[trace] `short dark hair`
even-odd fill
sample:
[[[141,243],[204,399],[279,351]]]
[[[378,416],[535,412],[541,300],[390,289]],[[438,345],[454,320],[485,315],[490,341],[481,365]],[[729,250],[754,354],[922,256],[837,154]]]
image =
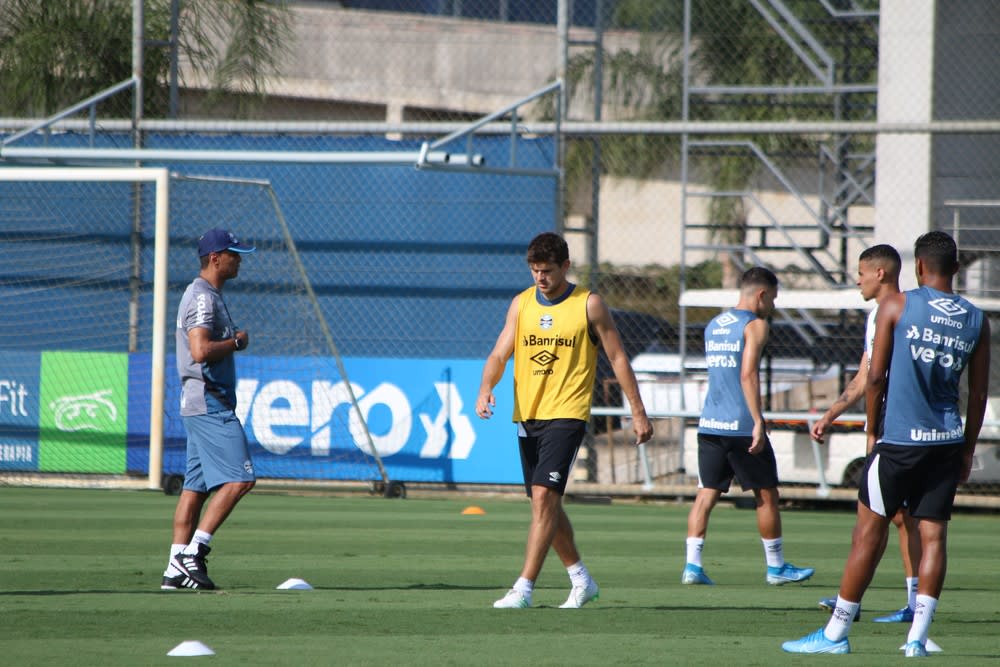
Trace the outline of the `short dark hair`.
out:
[[[953,275],[958,268],[958,259],[957,246],[953,238],[945,232],[939,231],[930,231],[920,236],[916,241],[914,247],[914,258],[922,259],[932,272],[942,275]]]
[[[887,272],[898,276],[902,266],[901,258],[897,250],[889,244],[879,244],[868,248],[861,253],[859,257],[859,261],[863,261],[880,262],[886,265]]]
[[[746,270],[742,275],[739,282],[739,288],[751,287],[778,288],[778,280],[775,274],[770,270],[765,267],[759,266]]]
[[[552,232],[543,232],[534,237],[527,248],[527,260],[528,264],[545,263],[552,263],[561,265],[569,259],[568,245],[560,235]]]

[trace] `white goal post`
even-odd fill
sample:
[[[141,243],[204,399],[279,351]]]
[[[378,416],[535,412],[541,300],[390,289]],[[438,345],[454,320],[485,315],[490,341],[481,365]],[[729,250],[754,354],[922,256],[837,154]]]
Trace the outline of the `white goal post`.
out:
[[[161,485],[165,390],[165,369],[167,316],[169,221],[169,171],[164,168],[142,168],[34,167],[1,167],[0,182],[117,182],[150,183],[155,187],[154,224],[154,280],[153,285],[151,394],[148,488],[159,489]]]
[[[402,483],[390,479],[378,447],[396,443],[404,426],[374,436],[367,427],[368,411],[395,395],[377,382],[363,405],[358,399],[365,386],[349,378],[321,301],[330,295],[313,290],[310,268],[325,264],[324,248],[300,250],[269,181],[173,173],[164,168],[0,167],[0,297],[5,303],[5,318],[0,319],[0,479],[0,483],[180,490],[186,466],[186,433],[178,411],[180,386],[171,373],[174,359],[166,350],[174,328],[167,311],[178,303],[197,258],[191,250],[207,224],[234,228],[258,247],[257,273],[229,291],[229,307],[254,329],[254,349],[239,358],[237,415],[246,429],[257,476],[283,483],[365,482],[374,491],[393,497],[403,494]]]

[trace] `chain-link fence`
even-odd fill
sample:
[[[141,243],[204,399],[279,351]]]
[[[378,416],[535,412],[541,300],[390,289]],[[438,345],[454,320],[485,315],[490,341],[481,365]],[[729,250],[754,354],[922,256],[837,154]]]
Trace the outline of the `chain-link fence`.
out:
[[[456,173],[436,181],[400,178],[378,168],[261,164],[183,167],[189,173],[269,179],[307,254],[313,253],[343,353],[387,357],[453,355],[470,359],[485,356],[502,319],[503,305],[528,278],[521,255],[532,230],[556,226],[569,238],[576,280],[601,292],[614,310],[649,408],[661,415],[697,412],[704,389],[701,328],[719,309],[735,304],[735,280],[745,267],[764,263],[778,274],[786,301],[779,300],[764,368],[766,408],[787,418],[776,420],[772,434],[786,483],[854,484],[864,449],[859,423],[849,418],[826,446],[816,447],[806,433],[809,416],[829,407],[858,368],[866,310],[854,285],[859,251],[875,243],[891,243],[904,255],[903,289],[913,287],[912,244],[921,231],[940,228],[956,236],[964,265],[956,285],[993,314],[996,285],[998,139],[992,43],[1000,10],[987,1],[961,0],[944,12],[902,1],[578,0],[570,3],[517,0],[370,1],[291,5],[292,39],[267,97],[245,106],[238,94],[218,95],[181,62],[180,123],[146,120],[146,148],[282,151],[410,151],[563,77],[566,83],[563,116],[557,96],[547,96],[486,128],[494,135],[517,129],[519,139],[476,145],[489,165],[506,165],[513,153],[533,167],[561,166],[561,189],[535,176]],[[621,485],[651,479],[658,485],[690,485],[694,448],[687,417],[663,417],[644,461],[628,443],[617,414],[597,416],[580,481]],[[1000,430],[990,425],[985,430],[969,492],[995,494],[1000,485]],[[607,408],[622,405],[609,370],[603,367],[594,403]],[[96,146],[131,147],[132,135],[97,132]],[[195,121],[206,114],[227,117],[239,110],[249,121]],[[98,119],[95,128],[114,129],[114,121]]]

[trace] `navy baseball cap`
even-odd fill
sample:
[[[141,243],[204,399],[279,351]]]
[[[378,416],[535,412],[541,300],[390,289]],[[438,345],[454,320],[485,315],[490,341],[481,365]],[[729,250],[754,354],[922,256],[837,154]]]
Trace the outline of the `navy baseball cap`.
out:
[[[214,252],[231,251],[239,253],[251,253],[256,251],[255,247],[242,242],[232,233],[223,229],[215,228],[204,233],[198,240],[198,246],[199,258]]]

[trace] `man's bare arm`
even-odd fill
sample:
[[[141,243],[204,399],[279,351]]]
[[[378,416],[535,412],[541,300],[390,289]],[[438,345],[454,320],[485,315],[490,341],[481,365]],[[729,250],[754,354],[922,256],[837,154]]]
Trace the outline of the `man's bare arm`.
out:
[[[633,428],[636,438],[636,445],[650,440],[653,434],[653,428],[647,416],[634,373],[624,349],[619,333],[609,310],[600,296],[593,293],[588,296],[587,309],[588,321],[595,331],[610,362],[616,378],[629,403],[632,414]]]
[[[966,417],[964,428],[963,469],[960,481],[964,483],[968,478],[971,471],[973,456],[983,422],[988,398],[988,388],[990,357],[990,328],[988,319],[984,316],[979,339],[975,349],[969,359],[968,376],[968,386],[969,392]]]
[[[823,442],[828,428],[837,418],[864,396],[868,370],[868,360],[867,351],[862,355],[859,365],[859,370],[845,389],[818,421],[813,424],[811,431],[812,438],[819,442]]]
[[[874,446],[887,384],[886,375],[892,353],[894,330],[905,304],[905,294],[899,293],[885,298],[880,305],[876,321],[876,328],[865,391],[866,405],[868,452]]]
[[[748,323],[744,330],[744,349],[740,376],[741,386],[747,406],[754,421],[754,426],[750,453],[755,454],[763,450],[764,445],[765,425],[762,410],[759,371],[763,348],[766,343],[770,327],[765,319],[755,319]]]
[[[483,419],[487,419],[493,415],[492,409],[495,405],[495,397],[492,390],[502,378],[507,363],[513,353],[519,307],[519,297],[515,297],[512,301],[507,312],[504,325],[491,352],[486,359],[483,370],[479,392],[476,403],[476,414]]]

